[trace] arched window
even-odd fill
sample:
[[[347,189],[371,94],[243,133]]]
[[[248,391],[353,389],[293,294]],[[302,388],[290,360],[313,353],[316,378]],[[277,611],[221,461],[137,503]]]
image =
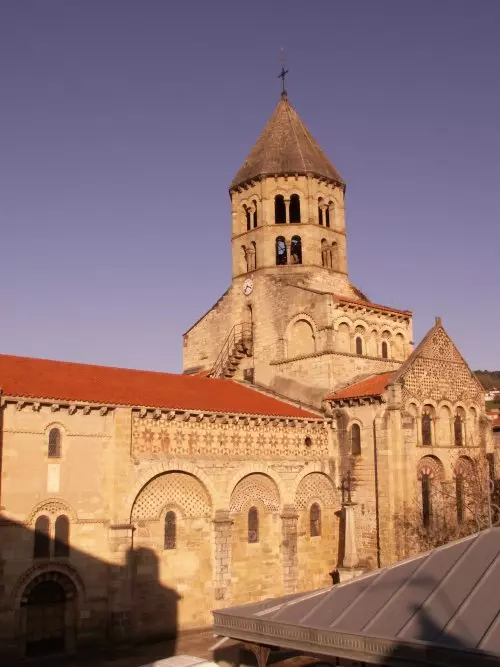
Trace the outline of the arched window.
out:
[[[177,534],[176,525],[176,514],[172,511],[168,511],[165,516],[164,531],[164,550],[172,550],[176,548],[176,538]]]
[[[323,207],[323,199],[319,197],[318,204],[318,219],[319,225],[323,225],[324,224]]]
[[[253,202],[253,226],[255,229],[258,225],[258,219],[257,206],[257,202],[255,199]]]
[[[325,210],[325,223],[326,227],[330,227],[330,209],[328,205]]]
[[[35,524],[33,558],[48,558],[50,555],[50,536],[49,532],[50,528],[50,522],[47,516],[43,515],[38,517]]]
[[[277,195],[275,198],[275,224],[284,224],[286,221],[286,208],[284,198],[282,195]]]
[[[331,251],[326,239],[321,239],[321,250],[322,266],[326,268],[331,268],[332,261],[331,258]]]
[[[321,509],[318,503],[313,503],[310,509],[310,536],[313,537],[321,536]]]
[[[456,500],[457,522],[458,524],[462,524],[464,519],[464,479],[462,474],[458,473],[455,480],[456,492]]]
[[[290,210],[289,208],[290,216],[290,223],[301,223],[300,198],[298,194],[292,194],[290,200]]]
[[[361,432],[360,427],[357,423],[353,423],[351,427],[351,451],[352,455],[361,455]]]
[[[246,219],[246,227],[247,231],[250,231],[251,227],[251,215],[250,210],[248,207],[244,206],[245,213]]]
[[[432,446],[433,442],[432,427],[432,417],[428,409],[426,409],[422,415],[421,425],[422,431],[422,446]]]
[[[358,336],[357,338],[356,336],[355,342],[356,354],[358,355],[362,355],[363,353],[363,343],[362,338]]]
[[[57,458],[61,457],[61,431],[57,428],[52,428],[49,433],[48,444],[48,458]]]
[[[429,473],[423,473],[421,477],[422,510],[422,522],[424,527],[427,528],[429,527],[431,520],[432,513],[431,498],[431,478]]]
[[[331,246],[331,267],[336,270],[339,270],[340,263],[339,260],[339,255],[338,244],[334,241]]]
[[[256,507],[250,507],[248,514],[248,543],[259,543],[259,518],[258,511]]]
[[[287,249],[286,242],[284,237],[281,236],[276,238],[276,265],[287,265]]]
[[[300,236],[293,236],[291,240],[291,246],[290,250],[291,254],[292,264],[302,264],[302,251],[301,240]]]
[[[245,249],[246,261],[247,271],[252,271],[256,269],[256,243],[252,242],[249,248]]]
[[[55,524],[55,533],[54,556],[59,557],[69,557],[69,522],[68,517],[64,515],[61,515],[57,517]]]
[[[460,414],[457,412],[454,419],[454,440],[455,446],[461,447],[464,445],[463,430],[463,421]]]
[[[388,345],[386,341],[382,341],[381,350],[382,354],[382,358],[387,359],[388,357]]]

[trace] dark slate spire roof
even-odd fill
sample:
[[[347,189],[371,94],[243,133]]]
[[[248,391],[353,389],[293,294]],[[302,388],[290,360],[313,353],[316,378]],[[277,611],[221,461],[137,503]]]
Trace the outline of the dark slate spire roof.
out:
[[[263,131],[231,183],[231,188],[263,175],[288,174],[300,174],[311,173],[339,183],[345,182],[314,139],[284,93]]]

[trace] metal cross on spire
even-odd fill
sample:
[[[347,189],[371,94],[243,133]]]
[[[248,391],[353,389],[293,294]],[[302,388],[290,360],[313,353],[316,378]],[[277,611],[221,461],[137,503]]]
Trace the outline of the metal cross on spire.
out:
[[[285,83],[285,78],[288,73],[288,69],[285,69],[285,65],[284,50],[285,49],[281,48],[280,56],[281,70],[280,75],[279,73],[278,78],[281,78],[282,82],[282,97],[286,97],[287,93],[286,94]]]

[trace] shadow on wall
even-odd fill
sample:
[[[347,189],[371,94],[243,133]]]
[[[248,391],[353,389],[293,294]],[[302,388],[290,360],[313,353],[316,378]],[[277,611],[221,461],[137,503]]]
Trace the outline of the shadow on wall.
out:
[[[129,549],[125,540],[115,542],[115,551],[110,553],[111,562],[99,559],[85,552],[52,539],[47,532],[34,531],[24,525],[0,515],[0,663],[12,665],[19,659],[46,657],[51,665],[57,657],[93,653],[114,654],[125,648],[129,654],[133,645],[145,641],[170,640],[162,646],[161,658],[168,657],[175,654],[178,625],[178,604],[180,597],[176,591],[160,583],[159,560],[155,552],[147,548]],[[69,664],[77,664],[74,657]],[[132,667],[132,662],[127,662],[127,667]]]

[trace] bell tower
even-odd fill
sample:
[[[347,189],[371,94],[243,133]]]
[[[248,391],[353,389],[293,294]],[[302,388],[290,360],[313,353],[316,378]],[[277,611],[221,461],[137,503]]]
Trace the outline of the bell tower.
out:
[[[232,280],[227,292],[184,334],[184,367],[186,372],[206,372],[213,376],[249,382],[261,388],[318,407],[333,389],[363,375],[391,371],[399,366],[411,349],[411,313],[374,304],[349,281],[344,207],[346,186],[344,181],[300,118],[284,90],[266,125],[229,187],[232,213]]]
[[[232,278],[237,282],[261,273],[283,275],[292,280],[299,279],[321,284],[323,289],[351,293],[348,284],[344,206],[345,184],[341,176],[323,152],[308,130],[283,91],[280,100],[262,133],[234,178],[229,189],[232,208]]]

